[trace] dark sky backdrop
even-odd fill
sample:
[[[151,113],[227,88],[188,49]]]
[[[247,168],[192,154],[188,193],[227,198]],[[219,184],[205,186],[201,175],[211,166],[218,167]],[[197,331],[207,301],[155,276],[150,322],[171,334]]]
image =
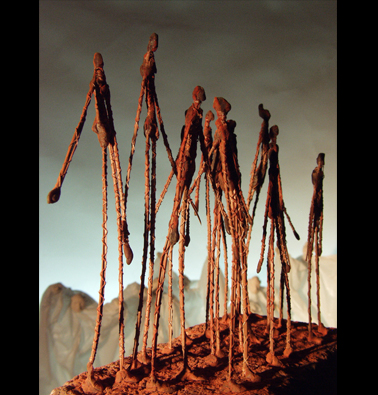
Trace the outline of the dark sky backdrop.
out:
[[[156,88],[166,131],[174,156],[178,151],[185,110],[192,104],[191,94],[196,84],[205,87],[207,99],[202,105],[204,113],[211,110],[214,96],[224,96],[233,106],[227,117],[235,121],[243,190],[246,195],[261,122],[257,107],[261,102],[271,113],[270,125],[277,124],[279,128],[278,144],[285,206],[302,240],[296,241],[287,223],[287,238],[289,253],[295,257],[301,254],[307,235],[308,218],[312,193],[311,175],[319,152],[325,152],[323,256],[336,253],[336,155],[336,1],[262,1],[40,1],[40,123],[39,127],[40,149],[40,296],[51,283],[61,282],[66,286],[86,292],[96,299],[100,281],[102,224],[101,152],[98,140],[91,129],[94,117],[94,98],[90,106],[80,142],[63,185],[60,201],[52,205],[47,205],[46,196],[55,183],[80,116],[93,72],[93,54],[98,51],[103,55],[105,72],[110,89],[114,120],[119,147],[123,181],[126,173],[141,81],[139,70],[151,32],[159,34],[159,47],[155,55],[157,67]],[[131,176],[127,215],[134,260],[124,271],[124,284],[139,280],[142,255],[144,199],[144,159],[145,141],[142,128],[146,112],[144,103]],[[191,242],[185,254],[185,274],[192,280],[198,279],[206,256],[206,218],[203,183],[200,198],[202,227],[191,214]],[[118,255],[114,195],[109,164],[108,213],[108,264],[105,297],[107,303],[118,294]],[[255,275],[260,250],[267,181],[261,193],[252,235],[248,277]],[[161,251],[166,238],[173,201],[175,183],[171,184],[157,218],[156,251]],[[159,195],[170,171],[170,166],[161,137],[158,141],[157,164],[157,187]],[[174,270],[177,271],[177,246],[174,252]],[[260,275],[261,283],[266,284],[266,269]],[[213,134],[216,128],[212,121]]]

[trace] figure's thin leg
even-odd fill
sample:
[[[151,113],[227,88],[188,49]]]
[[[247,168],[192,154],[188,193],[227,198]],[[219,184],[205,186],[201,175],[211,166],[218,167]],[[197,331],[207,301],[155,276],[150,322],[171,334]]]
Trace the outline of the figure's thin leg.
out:
[[[209,285],[209,319],[210,327],[209,325],[210,335],[210,346],[211,354],[215,356],[215,348],[214,325],[214,269],[215,263],[214,261],[216,244],[217,222],[217,213],[216,211],[218,206],[216,205],[214,208],[214,222],[211,239],[211,252],[209,256],[210,261],[208,262],[209,268],[209,281],[208,279]]]
[[[268,306],[269,312],[269,352],[266,357],[268,363],[274,366],[282,366],[282,363],[278,359],[274,351],[274,292],[275,294],[274,285],[275,270],[274,263],[274,238],[275,224],[272,219],[271,224],[269,241],[268,256],[268,264],[270,276],[268,286],[270,290],[269,293],[269,302]]]
[[[107,180],[107,152],[105,147],[102,151],[102,211],[103,221],[102,226],[103,230],[102,243],[102,263],[100,276],[101,280],[100,282],[99,299],[97,309],[96,325],[95,328],[91,354],[87,365],[88,373],[86,382],[86,386],[91,389],[95,389],[95,391],[102,391],[103,389],[101,384],[95,382],[93,374],[93,366],[97,351],[103,314],[104,296],[105,284],[107,261],[106,257],[107,253]]]
[[[223,316],[226,320],[227,314],[228,294],[228,267],[227,250],[227,246],[224,225],[224,223],[220,213],[219,214],[218,213],[219,217],[220,226],[222,234],[222,238],[224,255],[224,259],[225,269],[224,273],[225,279],[225,287],[224,306]]]
[[[218,217],[217,230],[216,234],[217,234],[216,252],[215,269],[215,315],[216,323],[215,321],[216,326],[215,331],[216,349],[215,353],[216,357],[221,358],[225,355],[221,350],[220,339],[220,327],[219,323],[220,319],[220,314],[219,295],[220,291],[219,282],[219,275],[220,271],[219,267],[220,253],[220,242],[221,232],[219,220],[219,215]]]
[[[150,190],[149,173],[150,164],[149,159],[149,152],[150,146],[149,142],[149,138],[147,135],[146,139],[145,160],[145,203],[144,226],[144,235],[142,269],[140,288],[139,295],[139,300],[135,333],[134,341],[133,354],[133,358],[131,368],[135,368],[136,366],[138,348],[140,332],[142,316],[143,305],[144,289],[145,285],[144,285],[147,262],[148,250],[149,222],[149,205],[150,207],[149,194]]]
[[[260,257],[257,268],[257,272],[258,274],[261,270],[262,263],[263,263],[265,248],[266,233],[268,214],[269,208],[271,201],[271,192],[269,187],[268,190],[264,216],[263,230],[263,234],[261,244],[261,248]]]
[[[151,361],[151,369],[149,387],[155,388],[157,382],[155,373],[156,367],[156,354],[157,348],[158,332],[160,316],[160,310],[164,284],[166,269],[169,247],[170,246],[168,236],[160,259],[160,264],[158,281],[158,285],[156,291],[155,309],[154,318],[154,327],[152,339],[152,344],[151,348],[152,352]]]
[[[181,216],[180,230],[179,249],[179,281],[180,303],[180,312],[181,334],[181,343],[183,359],[184,366],[183,369],[186,370],[187,368],[187,356],[186,343],[185,320],[185,308],[184,285],[184,265],[185,243],[185,228],[187,209],[187,187],[185,187],[183,194]]]
[[[321,321],[320,296],[320,281],[319,260],[319,255],[320,257],[319,249],[321,252],[321,246],[319,246],[320,241],[319,238],[318,234],[319,230],[317,227],[315,230],[315,253],[316,271],[317,293],[317,299],[318,321],[318,331],[324,335],[328,333],[327,329],[325,328]]]
[[[291,303],[290,290],[288,274],[286,271],[284,274],[285,285],[286,287],[287,310],[287,314],[286,333],[286,344],[283,356],[287,357],[292,353],[291,340]]]
[[[312,254],[313,247],[314,227],[314,196],[312,199],[309,218],[308,232],[307,245],[306,257],[308,274],[308,314],[309,318],[308,323],[308,337],[309,341],[313,341],[312,322],[312,315],[311,288]]]
[[[207,259],[207,290],[206,305],[205,324],[206,322],[205,328],[205,332],[208,324],[209,314],[209,308],[210,286],[210,266],[212,250],[211,231],[211,215],[210,211],[209,190],[209,182],[207,174],[205,179],[206,185],[206,193],[205,197],[206,205],[207,229],[207,250],[208,254]]]
[[[170,246],[169,251],[169,255],[168,259],[169,265],[169,286],[168,290],[169,306],[169,316],[168,320],[169,328],[169,349],[172,350],[173,324],[173,305],[172,300],[173,302],[172,283],[172,276],[173,262],[172,258],[173,252],[173,248],[174,247]]]
[[[121,170],[117,168],[116,159],[116,153],[112,145],[108,145],[110,155],[110,159],[112,171],[113,183],[115,195],[115,199],[117,219],[118,240],[119,264],[119,338],[119,348],[120,366],[120,370],[117,374],[117,379],[120,380],[124,377],[123,370],[124,372],[124,355],[125,351],[124,342],[124,318],[123,311],[124,313],[123,284],[123,250],[122,245],[123,239],[122,230],[123,232],[121,209],[121,203],[123,192],[121,187],[120,189],[120,176],[119,171]]]
[[[151,171],[150,204],[150,220],[149,224],[150,242],[149,273],[148,286],[147,299],[145,317],[145,326],[144,330],[143,341],[142,356],[145,362],[149,362],[146,351],[147,345],[150,317],[152,295],[153,277],[154,271],[155,249],[155,230],[156,214],[155,210],[156,196],[156,140],[153,136],[151,139],[152,146]]]
[[[127,172],[126,176],[125,189],[124,211],[127,212],[127,204],[129,185],[131,173],[132,168],[133,156],[135,152],[135,148],[138,130],[139,128],[140,115],[142,110],[143,97],[146,89],[146,80],[144,77],[141,85],[141,89],[138,101],[138,106],[135,121],[134,127],[134,131],[131,143],[131,149],[129,157]]]

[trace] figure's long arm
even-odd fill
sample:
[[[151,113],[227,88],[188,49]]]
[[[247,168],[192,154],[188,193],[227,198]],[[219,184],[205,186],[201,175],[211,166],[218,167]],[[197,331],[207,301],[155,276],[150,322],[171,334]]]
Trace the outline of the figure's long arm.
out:
[[[68,149],[66,156],[61,169],[56,183],[54,188],[50,191],[47,197],[47,204],[55,203],[59,200],[60,196],[61,187],[68,170],[70,162],[71,162],[79,141],[81,134],[86,118],[87,110],[89,105],[91,101],[91,97],[93,93],[94,89],[92,84],[87,94],[86,101],[84,106],[82,112],[79,123],[76,128]]]

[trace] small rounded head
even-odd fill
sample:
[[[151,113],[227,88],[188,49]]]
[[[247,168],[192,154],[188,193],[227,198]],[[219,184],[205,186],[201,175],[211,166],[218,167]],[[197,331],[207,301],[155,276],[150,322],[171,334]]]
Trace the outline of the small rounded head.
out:
[[[100,53],[96,53],[94,54],[93,63],[95,68],[103,68],[104,64],[102,56]]]
[[[271,127],[269,132],[269,136],[271,140],[275,138],[276,138],[279,133],[279,129],[277,125],[275,125]]]
[[[206,100],[206,97],[204,88],[200,86],[196,86],[193,91],[192,95],[193,101],[200,102],[200,103]]]
[[[158,35],[155,33],[154,33],[150,36],[149,41],[147,48],[147,51],[150,51],[155,52],[157,50],[158,46]]]
[[[317,164],[323,166],[324,166],[325,162],[325,154],[323,153],[319,153],[319,155],[317,157]]]
[[[214,119],[214,114],[210,109],[206,114],[205,119],[209,121],[215,120]]]
[[[215,97],[213,103],[213,108],[218,112],[220,112],[226,114],[231,110],[231,106],[229,102],[225,99],[222,97]]]

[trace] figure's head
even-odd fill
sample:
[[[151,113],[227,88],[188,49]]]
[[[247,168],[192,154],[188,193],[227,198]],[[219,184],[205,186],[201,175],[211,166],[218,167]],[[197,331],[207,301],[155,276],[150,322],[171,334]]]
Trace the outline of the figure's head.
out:
[[[204,88],[200,86],[196,86],[193,91],[192,96],[194,102],[198,102],[199,104],[207,99],[206,98],[206,97]]]
[[[232,120],[230,120],[226,123],[228,123],[228,130],[232,133],[233,133],[236,126],[236,121]]]
[[[154,33],[150,36],[149,41],[147,48],[147,51],[150,51],[155,52],[157,50],[158,46],[158,35],[155,33]]]
[[[214,115],[212,111],[210,110],[206,113],[205,120],[210,122],[210,121],[214,120]]]
[[[221,97],[215,97],[213,103],[213,108],[216,110],[218,118],[224,123],[226,122],[226,118],[227,114],[231,109],[231,105],[228,101]]]
[[[272,141],[274,140],[275,141],[277,137],[277,136],[279,133],[279,129],[277,125],[275,125],[271,127],[269,132],[269,136]]]
[[[224,113],[225,115],[231,110],[231,106],[229,102],[225,99],[222,97],[215,97],[213,103],[213,108],[218,112]]]
[[[94,55],[93,63],[95,68],[103,68],[104,64],[103,59],[101,54],[96,52]]]
[[[325,162],[325,154],[323,153],[319,153],[317,157],[317,164],[321,166],[324,166]]]

